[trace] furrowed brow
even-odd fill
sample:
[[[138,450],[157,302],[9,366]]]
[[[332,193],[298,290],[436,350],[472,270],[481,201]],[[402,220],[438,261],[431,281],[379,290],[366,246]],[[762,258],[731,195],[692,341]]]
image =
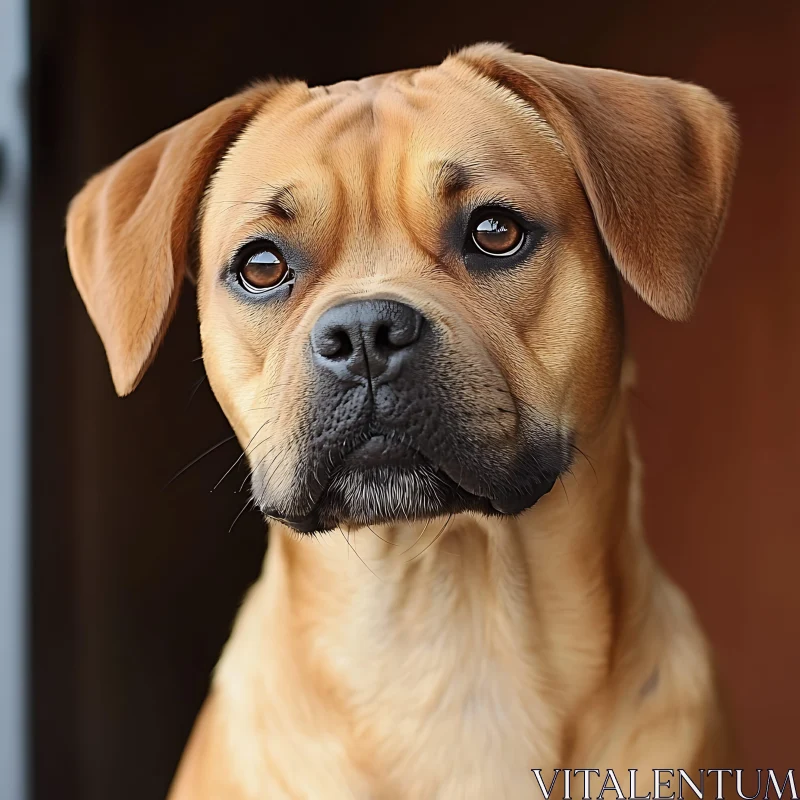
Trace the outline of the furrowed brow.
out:
[[[463,165],[452,161],[445,161],[439,165],[433,179],[433,185],[435,193],[444,199],[448,199],[469,189],[474,184],[469,169]]]
[[[263,206],[265,213],[284,221],[291,221],[297,216],[298,210],[298,205],[293,193],[293,185],[286,185],[275,190],[269,198],[263,202]]]

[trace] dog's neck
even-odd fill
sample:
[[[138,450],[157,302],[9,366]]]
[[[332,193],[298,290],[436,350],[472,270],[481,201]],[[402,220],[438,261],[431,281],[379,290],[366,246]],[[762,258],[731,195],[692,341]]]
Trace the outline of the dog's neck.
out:
[[[602,717],[602,694],[613,680],[616,651],[637,622],[621,615],[644,615],[653,562],[637,529],[637,477],[627,426],[624,396],[619,397],[601,433],[574,462],[571,473],[532,509],[517,518],[487,520],[467,514],[420,524],[334,532],[315,538],[302,538],[278,526],[272,529],[266,572],[249,596],[217,673],[219,690],[235,692],[270,718],[269,692],[295,696],[279,708],[292,710],[293,719],[270,722],[312,732],[323,728],[341,740],[351,759],[381,763],[411,755],[391,751],[392,743],[454,738],[464,748],[464,708],[473,708],[476,724],[512,728],[530,759],[531,746],[548,763],[556,763],[580,744],[576,739],[600,733],[585,724],[590,699]],[[397,725],[412,725],[414,736],[391,736]],[[385,742],[387,752],[365,752],[367,743]],[[570,720],[584,719],[580,731]]]

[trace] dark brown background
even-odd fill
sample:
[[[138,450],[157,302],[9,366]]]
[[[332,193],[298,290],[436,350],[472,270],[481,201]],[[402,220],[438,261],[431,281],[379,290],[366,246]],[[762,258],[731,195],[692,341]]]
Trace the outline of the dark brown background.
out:
[[[734,104],[741,126],[744,148],[728,227],[694,321],[684,326],[663,322],[629,296],[630,337],[640,365],[635,417],[646,467],[646,516],[650,536],[665,566],[691,596],[718,652],[745,755],[737,765],[797,769],[800,749],[800,595],[798,591],[800,434],[800,2],[751,2],[518,2],[294,3],[32,0],[32,110],[34,171],[32,196],[33,486],[33,754],[32,769],[36,800],[162,798],[245,586],[257,576],[264,547],[264,526],[254,513],[228,529],[246,497],[236,493],[243,475],[236,472],[213,493],[208,492],[239,452],[228,442],[165,489],[168,479],[195,456],[230,433],[205,383],[189,403],[194,383],[202,378],[192,293],[187,291],[165,347],[138,391],[128,400],[116,400],[99,344],[69,278],[61,241],[66,202],[85,177],[140,142],[257,77],[281,73],[318,83],[437,62],[453,47],[491,38],[559,60],[674,76],[703,83]]]

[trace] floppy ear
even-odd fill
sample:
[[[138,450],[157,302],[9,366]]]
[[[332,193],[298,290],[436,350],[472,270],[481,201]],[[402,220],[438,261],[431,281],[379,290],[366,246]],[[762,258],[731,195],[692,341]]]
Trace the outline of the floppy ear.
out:
[[[513,52],[500,45],[484,44],[465,49],[458,55],[479,71],[530,103],[554,130],[569,155],[586,194],[606,248],[622,276],[655,311],[669,319],[686,320],[694,307],[700,284],[721,232],[732,184],[738,141],[732,115],[725,105],[703,88],[663,78],[646,77],[613,71],[563,65],[541,58]]]
[[[133,390],[154,357],[177,303],[179,292],[188,264],[190,241],[200,200],[213,170],[226,149],[277,87],[267,82],[215,104],[203,112],[154,137],[93,178],[71,202],[67,217],[67,250],[73,277],[104,345],[117,394],[124,395]]]

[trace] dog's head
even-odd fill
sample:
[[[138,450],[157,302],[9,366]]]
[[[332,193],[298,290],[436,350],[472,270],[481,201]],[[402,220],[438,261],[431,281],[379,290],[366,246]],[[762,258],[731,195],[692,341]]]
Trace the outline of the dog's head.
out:
[[[461,52],[439,66],[310,89],[304,83],[264,83],[218,104],[154,138],[90,181],[69,208],[67,248],[76,282],[105,344],[118,393],[131,392],[155,354],[186,273],[196,274],[204,360],[211,384],[251,461],[254,496],[264,512],[304,531],[434,516],[461,511],[515,515],[534,504],[569,465],[575,445],[597,433],[618,390],[623,345],[618,273],[660,315],[681,320],[690,313],[725,214],[735,158],[735,131],[727,109],[704,89],[672,81],[562,65],[485,44]]]

